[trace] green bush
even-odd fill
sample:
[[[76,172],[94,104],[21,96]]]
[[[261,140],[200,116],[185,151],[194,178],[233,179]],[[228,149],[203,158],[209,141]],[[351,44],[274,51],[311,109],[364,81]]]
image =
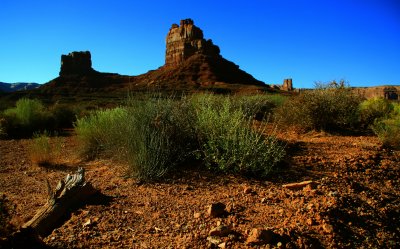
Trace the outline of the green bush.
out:
[[[76,119],[75,111],[70,108],[69,106],[57,104],[49,108],[45,107],[40,100],[23,98],[17,101],[15,107],[7,109],[0,114],[0,128],[3,136],[6,135],[12,138],[29,137],[36,133],[40,133],[46,130],[52,132],[61,130],[64,128],[71,128],[73,123]]]
[[[41,131],[48,129],[52,126],[52,119],[51,114],[46,110],[44,106],[39,100],[22,98],[16,102],[16,107],[5,110],[3,114],[3,125],[5,132],[8,136],[13,137],[22,137],[31,136],[34,132]]]
[[[177,168],[181,163],[191,157],[195,146],[196,147],[194,130],[192,126],[192,112],[188,103],[185,99],[179,101],[172,98],[150,98],[146,100],[138,100],[131,98],[129,102],[128,113],[128,129],[127,134],[130,139],[127,141],[128,157],[131,175],[142,180],[150,180],[160,178],[172,170]]]
[[[89,116],[78,119],[75,126],[78,137],[84,149],[85,155],[93,156],[101,152],[109,152],[128,162],[130,175],[144,181],[159,179],[180,166],[185,161],[194,159],[196,155],[207,163],[210,169],[227,172],[251,173],[266,176],[284,155],[284,149],[273,136],[266,137],[262,135],[263,130],[256,132],[252,127],[252,119],[241,108],[235,107],[232,98],[207,94],[202,94],[189,97],[176,98],[157,96],[149,96],[145,98],[136,96],[130,98],[126,107],[103,111],[98,111]]]
[[[375,120],[372,128],[374,132],[383,143],[386,146],[397,149],[400,149],[400,104],[392,103],[392,112],[385,118]]]
[[[52,115],[53,123],[55,129],[68,128],[72,128],[74,123],[76,120],[76,110],[67,105],[61,104],[56,104],[50,108],[49,111]]]
[[[209,168],[225,172],[248,173],[261,176],[266,176],[281,159],[284,155],[284,149],[273,136],[264,137],[262,133],[265,129],[265,125],[256,132],[252,127],[252,118],[247,116],[243,109],[239,108],[234,108],[234,104],[230,98],[226,97],[206,95],[203,95],[194,99],[196,114],[196,128],[200,146],[198,153],[205,162]]]
[[[358,110],[361,99],[360,97],[352,92],[350,88],[346,87],[343,82],[338,83],[334,82],[324,85],[318,85],[316,89],[303,92],[287,101],[275,112],[278,121],[285,125],[289,125],[296,126],[304,131],[313,130],[320,130],[340,132],[357,128],[359,124],[359,118]]]
[[[273,113],[274,109],[282,105],[288,97],[276,94],[272,95],[273,94],[257,94],[255,95],[242,95],[231,97],[232,101],[233,108],[239,108],[243,111],[245,115],[249,117],[253,117],[258,120],[261,120],[267,116]]]
[[[124,138],[127,127],[127,111],[123,108],[114,108],[116,109],[104,110],[99,110],[94,112],[90,115],[77,120],[74,127],[79,141],[80,141],[80,151],[81,155],[88,158],[92,158],[101,152],[111,152],[111,153],[120,148],[123,143],[122,139]]]
[[[360,113],[360,119],[361,123],[364,127],[368,127],[373,124],[375,120],[384,118],[388,116],[392,111],[394,107],[391,103],[391,102],[383,98],[372,98],[362,102],[359,107]]]

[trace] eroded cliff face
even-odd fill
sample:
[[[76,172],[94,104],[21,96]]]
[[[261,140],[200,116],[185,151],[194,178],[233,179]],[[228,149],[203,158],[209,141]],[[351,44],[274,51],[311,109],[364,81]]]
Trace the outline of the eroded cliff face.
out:
[[[197,54],[201,54],[213,57],[220,57],[220,50],[218,46],[214,45],[211,40],[205,40],[203,37],[203,32],[199,27],[195,26],[193,20],[189,19],[185,19],[180,21],[180,25],[173,24],[168,33],[166,39],[166,46],[165,67],[176,67],[183,64],[183,62],[193,55]]]
[[[83,75],[88,74],[94,72],[93,68],[92,67],[91,55],[89,51],[83,51],[79,52],[72,52],[67,55],[62,55],[61,58],[61,67],[59,75],[61,76],[78,75]]]

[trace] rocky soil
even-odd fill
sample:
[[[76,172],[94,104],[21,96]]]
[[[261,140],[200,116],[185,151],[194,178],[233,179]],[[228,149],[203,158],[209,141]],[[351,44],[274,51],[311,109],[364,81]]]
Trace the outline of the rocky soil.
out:
[[[46,201],[47,195],[46,178],[54,188],[59,179],[83,166],[86,170],[87,179],[102,193],[72,213],[70,218],[43,240],[52,248],[321,248],[400,248],[399,212],[400,208],[400,153],[383,148],[375,136],[338,136],[321,133],[297,134],[293,132],[278,134],[287,144],[288,155],[276,173],[268,179],[258,180],[231,175],[217,175],[204,170],[194,169],[176,172],[175,176],[160,183],[138,184],[134,179],[126,178],[124,166],[109,160],[83,162],[76,158],[76,143],[73,136],[66,137],[62,155],[57,165],[41,167],[32,164],[27,151],[29,140],[0,140],[0,189],[15,206],[12,221],[17,227],[29,220]],[[310,180],[302,186],[289,187],[284,184],[297,183]]]

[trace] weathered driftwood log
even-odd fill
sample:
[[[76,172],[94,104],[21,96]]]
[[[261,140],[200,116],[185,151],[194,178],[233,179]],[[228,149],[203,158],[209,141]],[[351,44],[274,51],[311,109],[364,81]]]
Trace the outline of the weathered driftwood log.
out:
[[[65,179],[61,179],[53,193],[48,183],[49,198],[47,202],[37,213],[33,218],[22,226],[22,228],[32,228],[36,233],[42,237],[49,235],[60,223],[61,220],[68,215],[72,208],[76,207],[81,203],[85,202],[90,196],[96,193],[96,191],[91,184],[85,181],[83,168],[79,168],[75,174],[71,175],[68,174]]]
[[[297,189],[302,188],[308,185],[311,185],[312,186],[316,184],[314,181],[305,181],[296,183],[285,184],[281,186],[288,189]]]

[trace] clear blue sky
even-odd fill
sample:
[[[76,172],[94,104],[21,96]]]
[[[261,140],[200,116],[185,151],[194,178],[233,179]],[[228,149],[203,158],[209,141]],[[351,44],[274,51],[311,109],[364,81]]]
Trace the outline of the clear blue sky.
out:
[[[172,23],[179,23],[180,19],[192,18],[197,26],[203,30],[205,38],[210,39],[221,48],[221,54],[258,79],[268,83],[276,83],[281,84],[284,78],[292,77],[295,87],[312,87],[316,81],[326,82],[332,80],[344,79],[354,86],[365,86],[387,84],[400,85],[400,0],[268,0],[218,1],[214,0],[190,1],[176,1],[68,0],[0,0],[0,82],[33,82],[44,83],[58,76],[61,56],[70,52],[87,50],[91,51],[93,67],[100,72],[110,72],[128,75],[137,75],[162,66],[164,62],[165,38]]]

